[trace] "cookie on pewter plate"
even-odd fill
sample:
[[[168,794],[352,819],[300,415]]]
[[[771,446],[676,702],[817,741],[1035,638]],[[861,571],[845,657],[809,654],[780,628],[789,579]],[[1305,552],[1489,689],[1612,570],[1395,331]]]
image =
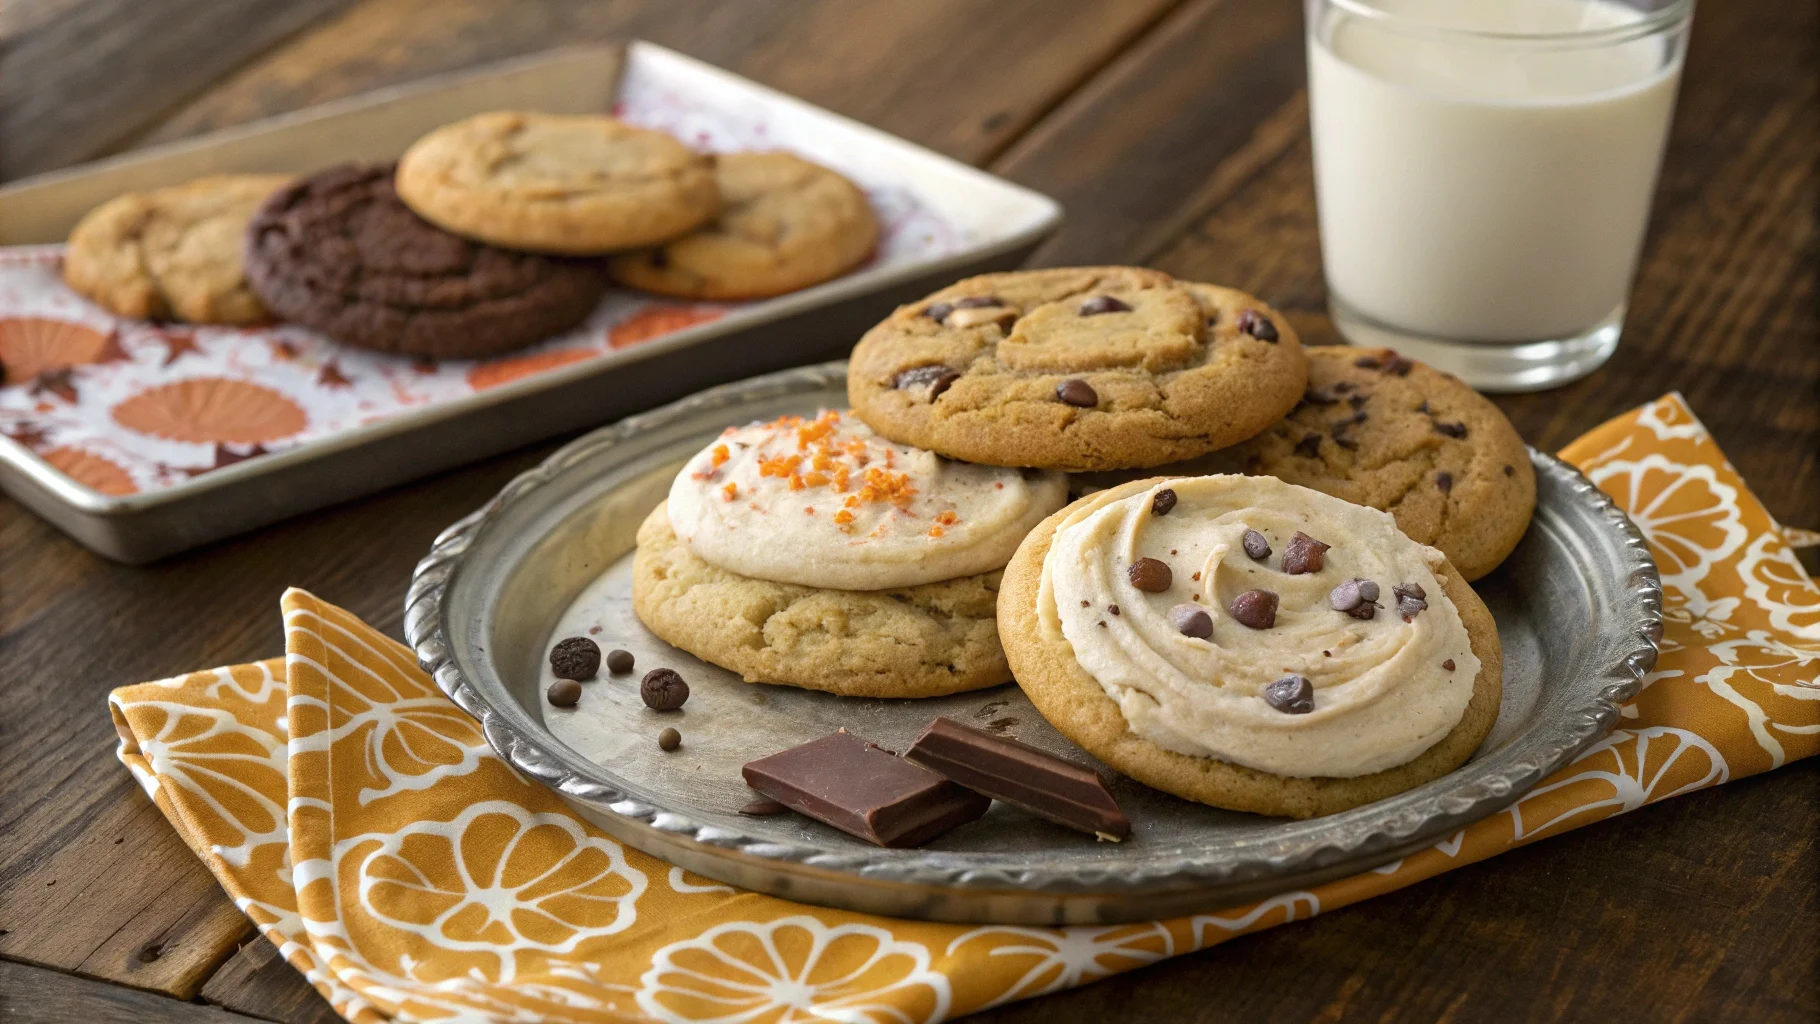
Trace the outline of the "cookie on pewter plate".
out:
[[[193,323],[247,325],[270,319],[265,308],[248,288],[243,271],[246,226],[258,205],[290,178],[277,175],[224,175],[201,178],[178,186],[119,196],[86,214],[69,235],[62,272],[69,287],[117,314],[138,319],[179,319]]]
[[[397,182],[399,197],[424,218],[458,234],[508,248],[569,255],[594,255],[655,244],[682,235],[709,220],[720,206],[711,157],[695,153],[670,136],[598,115],[559,115],[505,111],[480,114],[434,130],[413,144],[399,161]]]
[[[852,696],[923,697],[995,685],[1011,678],[997,638],[995,608],[1000,571],[1030,528],[1067,502],[1064,475],[966,465],[878,438],[854,417],[829,410],[812,419],[792,416],[730,429],[683,466],[666,501],[640,528],[634,566],[634,609],[645,625],[666,641],[755,682],[780,683]]]
[[[1310,487],[1352,502],[1391,512],[1405,535],[1443,551],[1469,582],[1494,570],[1516,546],[1528,527],[1536,501],[1535,477],[1524,442],[1504,414],[1490,401],[1458,379],[1385,349],[1317,347],[1308,349],[1309,384],[1302,401],[1285,419],[1250,441],[1215,457],[1224,465]]]
[[[1139,268],[1091,267],[1012,272],[969,278],[899,310],[864,335],[850,360],[848,390],[855,411],[883,436],[972,462],[1081,471],[1148,467],[1189,458],[1250,438],[1287,412],[1302,394],[1306,370],[1299,340],[1282,316],[1255,298],[1231,289],[1180,282],[1163,273]]]
[[[716,161],[716,177],[723,205],[718,216],[702,228],[651,250],[615,257],[610,272],[623,284],[649,292],[689,299],[734,300],[767,297],[793,291],[837,277],[864,261],[873,251],[880,235],[877,221],[863,192],[839,174],[785,152],[722,154]]]
[[[247,233],[246,274],[253,289],[274,314],[352,345],[400,354],[441,358],[476,358],[500,353],[542,340],[585,319],[605,287],[597,264],[504,250],[455,236],[417,217],[395,195],[391,168],[343,165],[300,180],[272,195],[254,216]]]
[[[1208,476],[1135,481],[1079,499],[1031,532],[1004,573],[999,604],[999,627],[1016,679],[1037,709],[1058,731],[1110,766],[1153,788],[1222,808],[1301,818],[1330,814],[1390,796],[1443,776],[1467,760],[1493,727],[1501,697],[1501,649],[1492,616],[1445,556],[1402,535],[1388,515],[1266,477]]]

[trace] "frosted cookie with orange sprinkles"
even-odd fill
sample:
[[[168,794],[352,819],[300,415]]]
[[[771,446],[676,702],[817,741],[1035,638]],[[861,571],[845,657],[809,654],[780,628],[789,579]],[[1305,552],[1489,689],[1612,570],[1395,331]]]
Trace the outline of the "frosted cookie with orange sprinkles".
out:
[[[995,611],[999,574],[1029,529],[1067,502],[1064,475],[970,465],[880,438],[852,416],[829,410],[814,418],[790,417],[730,429],[686,464],[673,483],[668,499],[640,527],[634,567],[634,609],[661,639],[754,682],[780,683],[853,696],[894,697],[934,696],[1003,683],[1011,678],[997,634]]]

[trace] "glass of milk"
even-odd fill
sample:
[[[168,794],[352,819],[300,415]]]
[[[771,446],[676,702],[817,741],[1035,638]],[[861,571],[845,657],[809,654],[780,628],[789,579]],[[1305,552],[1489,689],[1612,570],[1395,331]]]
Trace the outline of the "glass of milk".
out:
[[[1489,391],[1543,390],[1588,374],[1607,359],[1617,345],[1678,87],[1694,0],[1306,0],[1311,117],[1322,250],[1334,322],[1353,344],[1393,347]]]

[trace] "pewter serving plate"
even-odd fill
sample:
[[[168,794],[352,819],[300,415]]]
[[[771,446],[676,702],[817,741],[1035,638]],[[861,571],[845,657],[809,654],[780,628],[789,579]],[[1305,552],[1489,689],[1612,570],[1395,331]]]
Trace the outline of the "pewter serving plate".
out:
[[[640,625],[630,607],[634,532],[684,461],[728,425],[845,405],[845,364],[831,362],[725,385],[582,437],[513,482],[485,507],[446,530],[417,569],[407,599],[405,629],[420,660],[445,692],[481,722],[490,744],[520,771],[547,784],[601,828],[633,846],[701,875],[786,898],[876,913],[941,920],[1041,924],[1108,922],[1156,918],[1234,905],[1376,867],[1502,808],[1607,733],[1655,658],[1660,629],[1658,573],[1635,526],[1575,470],[1551,456],[1531,452],[1540,491],[1533,525],[1505,566],[1476,585],[1497,619],[1504,650],[1504,699],[1496,727],[1471,762],[1442,779],[1363,808],[1302,822],[1218,810],[1179,800],[1118,776],[1113,791],[1135,825],[1124,843],[1099,842],[1004,805],[916,850],[882,850],[800,816],[743,817],[736,810],[753,797],[740,778],[744,762],[843,728],[899,750],[935,715],[948,715],[1081,761],[1092,760],[1053,730],[1013,685],[926,701],[851,699],[779,686],[753,685],[664,644]],[[556,638],[592,634],[602,648],[625,647],[637,655],[637,674],[589,681],[575,710],[552,709],[541,697],[552,678],[545,655]],[[637,675],[661,664],[681,671],[693,692],[684,710],[660,715],[641,706]],[[677,752],[659,752],[655,735],[669,725],[685,737]]]

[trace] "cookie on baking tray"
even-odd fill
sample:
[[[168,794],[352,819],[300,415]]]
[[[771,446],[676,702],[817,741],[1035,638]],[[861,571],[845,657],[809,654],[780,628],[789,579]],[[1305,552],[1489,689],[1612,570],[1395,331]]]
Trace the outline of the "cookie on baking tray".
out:
[[[1085,471],[1148,467],[1193,457],[1247,439],[1285,414],[1302,395],[1306,370],[1299,339],[1282,316],[1257,299],[1232,289],[1184,283],[1158,271],[1123,267],[1084,267],[989,274],[967,279],[902,308],[867,333],[854,350],[849,367],[849,399],[858,415],[883,436],[971,462]]]
[[[755,682],[786,684],[849,696],[921,698],[996,685],[1011,679],[996,630],[996,602],[1000,572],[1028,530],[1066,502],[1066,478],[1060,473],[1024,472],[961,464],[879,438],[851,415],[828,411],[812,419],[791,417],[731,429],[688,462],[674,481],[668,498],[640,527],[634,565],[634,610],[647,627],[667,642]]]
[[[246,241],[246,273],[252,288],[274,314],[349,344],[393,353],[440,358],[474,358],[497,354],[542,340],[584,320],[605,288],[598,264],[511,251],[460,238],[419,218],[396,197],[391,167],[342,165],[295,182],[272,195],[252,218]]]
[[[454,233],[507,248],[570,255],[594,255],[651,245],[680,236],[712,218],[720,206],[711,157],[693,152],[669,135],[598,115],[564,115],[503,111],[477,115],[432,131],[413,144],[399,161],[397,181],[399,197],[422,217]]]
[[[610,265],[613,276],[627,286],[674,297],[703,300],[739,300],[775,296],[835,278],[861,263],[873,252],[879,237],[879,225],[862,190],[831,170],[784,152],[723,153],[717,160],[715,174],[722,203],[718,217],[693,232],[649,250],[617,256]]]
[[[1083,497],[1044,522],[1028,536],[1004,573],[998,624],[1015,677],[1038,710],[1058,731],[1113,768],[1159,790],[1216,807],[1300,818],[1329,814],[1387,797],[1440,777],[1466,761],[1492,728],[1501,699],[1501,650],[1493,617],[1443,554],[1404,537],[1389,515],[1273,479],[1232,475],[1139,480]]]
[[[239,325],[259,323],[269,318],[265,308],[248,288],[242,268],[246,225],[260,203],[290,179],[281,175],[222,175],[202,178],[177,186],[121,195],[87,213],[72,231],[64,254],[63,276],[72,289],[119,315],[139,319],[177,319],[193,323]]]
[[[1495,404],[1458,379],[1384,349],[1317,347],[1308,349],[1309,381],[1303,400],[1282,422],[1218,458],[1246,472],[1267,475],[1392,513],[1404,534],[1444,552],[1469,582],[1494,570],[1516,546],[1528,527],[1536,501],[1535,477],[1523,439]]]

